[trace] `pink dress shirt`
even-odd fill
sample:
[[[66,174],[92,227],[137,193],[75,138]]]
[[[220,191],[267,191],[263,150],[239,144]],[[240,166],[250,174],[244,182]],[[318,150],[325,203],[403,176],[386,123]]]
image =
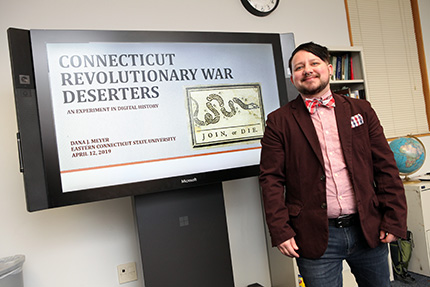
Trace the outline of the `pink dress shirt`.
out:
[[[326,185],[327,207],[328,218],[335,218],[345,214],[352,214],[357,212],[355,197],[346,166],[339,138],[334,109],[323,106],[319,106],[314,114],[310,114],[315,128],[321,148],[324,160],[326,180]],[[329,92],[321,97],[323,98],[329,96],[331,92]]]

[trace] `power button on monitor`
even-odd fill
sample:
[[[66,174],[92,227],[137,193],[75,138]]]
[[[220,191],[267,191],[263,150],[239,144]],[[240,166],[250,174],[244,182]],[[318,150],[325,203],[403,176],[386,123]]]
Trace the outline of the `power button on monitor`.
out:
[[[24,98],[30,97],[32,96],[34,92],[33,91],[35,90],[22,88],[21,89],[17,89],[16,92],[16,96],[19,97],[26,97]]]

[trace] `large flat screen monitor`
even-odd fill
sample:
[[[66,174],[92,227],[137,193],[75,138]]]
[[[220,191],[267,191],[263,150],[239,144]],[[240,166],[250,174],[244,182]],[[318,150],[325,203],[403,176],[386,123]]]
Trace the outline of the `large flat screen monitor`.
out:
[[[26,30],[10,28],[8,33],[18,126],[19,130],[17,134],[28,209],[32,211],[93,201],[176,189],[257,175],[260,156],[260,140],[263,134],[267,114],[279,107],[287,97],[280,34],[202,32],[57,30]]]

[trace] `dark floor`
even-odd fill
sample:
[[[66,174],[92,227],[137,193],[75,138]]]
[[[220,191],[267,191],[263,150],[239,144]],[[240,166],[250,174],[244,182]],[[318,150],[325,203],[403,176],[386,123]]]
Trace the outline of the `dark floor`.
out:
[[[404,287],[408,286],[413,287],[423,287],[425,286],[430,287],[430,277],[428,277],[414,273],[410,272],[409,273],[413,279],[414,278],[416,280],[412,283],[404,283],[400,281],[396,280],[391,283],[391,287]]]

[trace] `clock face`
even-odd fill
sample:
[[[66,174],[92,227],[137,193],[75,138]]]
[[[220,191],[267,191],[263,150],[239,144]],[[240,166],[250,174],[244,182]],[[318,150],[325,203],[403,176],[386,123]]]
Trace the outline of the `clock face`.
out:
[[[257,16],[266,16],[275,10],[279,3],[279,0],[241,0],[242,3],[247,10],[253,14]]]

